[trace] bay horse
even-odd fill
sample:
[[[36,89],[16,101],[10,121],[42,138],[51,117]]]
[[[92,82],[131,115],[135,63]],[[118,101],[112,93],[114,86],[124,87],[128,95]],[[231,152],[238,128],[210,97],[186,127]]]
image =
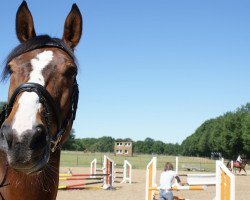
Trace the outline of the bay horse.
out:
[[[67,138],[71,130],[76,113],[78,100],[78,87],[76,79],[77,71],[77,64],[74,54],[74,49],[80,40],[82,32],[82,17],[79,8],[74,3],[65,21],[62,39],[52,38],[47,35],[36,35],[32,16],[26,2],[24,0],[19,7],[16,14],[16,33],[20,43],[9,55],[2,73],[2,80],[10,79],[10,83],[8,93],[8,103],[4,108],[0,115],[0,200],[56,200],[59,179],[60,147]]]
[[[233,161],[233,166],[232,168],[231,163],[230,161],[226,163],[228,164],[226,164],[227,168],[231,171],[234,171],[235,175],[237,173],[237,169],[238,169],[240,174],[241,170],[243,170],[247,176],[247,171],[245,169],[247,163],[248,165],[248,161],[245,159],[243,159],[241,165],[236,161]]]

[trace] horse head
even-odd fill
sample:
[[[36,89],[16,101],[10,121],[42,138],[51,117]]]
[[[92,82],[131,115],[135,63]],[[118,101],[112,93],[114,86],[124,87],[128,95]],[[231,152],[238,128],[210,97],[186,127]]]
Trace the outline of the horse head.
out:
[[[231,161],[228,161],[226,165],[227,168],[231,171],[232,171]]]
[[[1,130],[0,139],[0,149],[6,154],[8,165],[15,170],[30,174],[42,170],[47,164],[52,152],[61,144],[65,141],[72,127],[73,122],[77,106],[78,96],[78,88],[76,80],[77,70],[77,66],[74,54],[74,49],[80,39],[82,31],[82,18],[78,7],[74,3],[65,21],[62,39],[52,38],[47,35],[37,36],[35,30],[32,16],[25,1],[23,1],[18,10],[16,16],[16,33],[20,43],[9,55],[4,69],[2,75],[3,80],[10,77],[10,84],[8,92],[8,104],[5,108],[3,122],[0,126]]]

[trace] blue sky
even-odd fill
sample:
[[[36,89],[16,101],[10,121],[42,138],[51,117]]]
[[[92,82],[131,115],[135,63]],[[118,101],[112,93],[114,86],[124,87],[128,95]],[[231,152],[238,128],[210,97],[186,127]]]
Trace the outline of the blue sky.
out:
[[[46,0],[40,1],[28,0],[28,5],[33,15],[37,35],[46,33],[52,36],[61,37],[63,30],[64,21],[73,3],[77,3],[83,15],[83,37],[77,48],[76,53],[80,67],[78,78],[80,89],[79,107],[74,127],[77,137],[92,137],[111,136],[115,138],[125,138],[129,137],[135,140],[143,140],[148,137],[165,142],[179,143],[194,132],[205,120],[221,115],[228,111],[232,111],[250,101],[250,1],[210,0],[171,0],[125,0],[78,0],[74,1],[68,0]],[[10,50],[18,44],[15,33],[15,17],[16,11],[21,1],[5,0],[0,9],[1,44],[0,53],[0,61],[3,62]],[[0,85],[0,101],[5,101],[7,97],[8,83]]]

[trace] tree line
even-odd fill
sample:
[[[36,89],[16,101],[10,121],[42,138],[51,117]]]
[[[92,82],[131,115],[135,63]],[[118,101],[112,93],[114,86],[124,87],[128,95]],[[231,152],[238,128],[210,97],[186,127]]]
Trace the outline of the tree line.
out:
[[[216,118],[207,120],[202,124],[197,129],[192,135],[188,137],[182,142],[181,146],[183,155],[192,156],[210,156],[211,152],[221,152],[222,156],[226,158],[230,158],[235,159],[239,153],[240,154],[248,158],[250,157],[250,103],[247,104],[237,109],[233,112],[228,112]]]
[[[103,136],[105,137],[95,138],[75,138],[74,130],[72,130],[70,135],[68,139],[65,143],[62,148],[65,150],[75,150],[79,151],[96,152],[114,152],[114,146],[116,141],[122,142],[123,141],[132,141],[133,143],[133,153],[144,154],[159,154],[174,155],[178,155],[180,152],[180,145],[178,144],[165,143],[161,141],[155,141],[154,139],[150,138],[146,138],[145,140],[141,141],[134,141],[130,138],[126,138],[122,139],[120,138],[116,139],[111,137]]]
[[[226,113],[213,119],[207,120],[199,126],[193,134],[188,137],[180,144],[165,143],[161,141],[150,138],[146,138],[145,140],[134,141],[130,138],[114,138],[106,136],[98,138],[76,138],[74,129],[72,129],[68,139],[62,148],[65,150],[72,150],[94,152],[113,152],[115,143],[117,141],[133,141],[133,153],[144,154],[180,155],[189,156],[195,156],[210,157],[212,152],[217,152],[221,153],[223,157],[235,159],[238,154],[242,154],[249,158],[250,156],[250,103],[245,104],[247,105],[242,106],[235,111]],[[4,103],[0,102],[0,110]]]

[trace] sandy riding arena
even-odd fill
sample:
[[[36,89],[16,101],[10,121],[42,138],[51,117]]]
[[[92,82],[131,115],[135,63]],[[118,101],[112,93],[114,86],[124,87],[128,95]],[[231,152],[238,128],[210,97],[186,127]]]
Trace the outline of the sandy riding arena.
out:
[[[100,189],[82,190],[59,190],[57,200],[117,200],[145,200],[145,186],[146,170],[133,170],[132,179],[132,184],[122,184],[116,183],[114,184],[115,190],[104,190]],[[176,196],[183,197],[187,198],[191,200],[212,200],[215,196],[215,186],[209,186],[207,190],[203,191],[175,191],[174,194]],[[247,176],[243,175],[236,175],[236,200],[249,200],[250,194],[250,189],[249,185],[250,181],[250,175]],[[73,173],[89,173],[89,169],[85,168],[86,169],[80,168],[73,168]],[[59,183],[62,185],[70,184],[70,180],[67,182],[63,181]],[[68,170],[65,168],[61,168],[62,173]],[[181,177],[183,182],[186,178]],[[160,174],[159,170],[156,174]],[[250,171],[247,172],[250,174]],[[76,182],[71,182],[72,183]]]

